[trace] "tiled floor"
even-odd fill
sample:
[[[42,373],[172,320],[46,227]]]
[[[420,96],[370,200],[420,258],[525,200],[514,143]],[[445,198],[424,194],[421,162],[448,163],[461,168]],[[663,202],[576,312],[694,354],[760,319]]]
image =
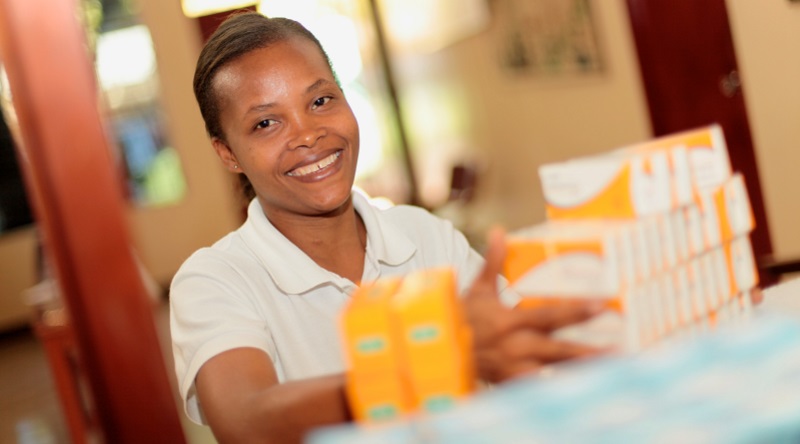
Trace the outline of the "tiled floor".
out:
[[[57,398],[43,349],[32,334],[26,330],[8,333],[0,337],[0,443],[64,443],[69,442],[65,423],[61,415]]]
[[[69,443],[69,434],[59,406],[59,403],[43,348],[30,331],[23,330],[0,334],[0,444],[10,443],[27,444],[52,444]],[[216,442],[207,428],[198,426],[185,420],[184,429],[188,444],[212,444]],[[168,315],[167,306],[165,302],[156,308],[155,315],[165,352],[169,351]],[[171,357],[167,356],[166,362],[172,379]],[[185,415],[181,412],[181,418],[185,419]]]

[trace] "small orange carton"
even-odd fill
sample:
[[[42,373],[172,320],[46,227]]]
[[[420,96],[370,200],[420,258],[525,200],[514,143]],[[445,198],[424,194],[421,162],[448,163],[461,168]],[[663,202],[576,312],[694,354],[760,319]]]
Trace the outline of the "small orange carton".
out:
[[[399,419],[403,416],[416,410],[415,402],[406,380],[396,371],[388,371],[379,373],[366,373],[348,372],[345,389],[354,418],[358,421],[371,423],[391,421]]]
[[[402,280],[398,278],[386,278],[370,283],[363,284],[354,294],[342,317],[341,324],[346,359],[348,363],[348,368],[345,389],[355,420],[365,422],[381,422],[396,419],[414,410],[414,400],[409,388],[407,379],[403,373],[399,350],[397,331],[391,313],[391,301]]]
[[[447,380],[452,381],[453,386],[461,389],[449,392],[454,396],[462,396],[473,391],[475,382],[475,373],[471,350],[471,336],[457,292],[455,273],[450,267],[442,267],[414,272],[406,276],[392,301],[393,307],[392,312],[400,333],[403,364],[412,391],[418,399],[425,394],[419,391],[434,381]]]
[[[344,339],[345,354],[350,368],[361,373],[370,373],[399,368],[400,364],[398,357],[398,340],[395,326],[391,313],[392,298],[400,286],[401,278],[385,278],[371,283],[363,284],[353,295],[349,305],[345,311],[341,322]]]

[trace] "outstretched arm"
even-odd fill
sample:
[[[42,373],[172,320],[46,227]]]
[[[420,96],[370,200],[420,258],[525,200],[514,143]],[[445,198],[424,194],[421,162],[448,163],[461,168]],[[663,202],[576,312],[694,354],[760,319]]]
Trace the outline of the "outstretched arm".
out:
[[[280,383],[270,358],[265,352],[252,348],[239,348],[224,352],[211,359],[202,366],[196,378],[196,387],[200,403],[206,418],[217,440],[222,443],[300,443],[307,432],[318,426],[345,422],[351,419],[344,391],[344,375],[337,375]]]
[[[272,361],[265,352],[252,348],[238,348],[217,355],[202,366],[196,379],[196,387],[202,410],[217,439],[222,443],[300,442],[308,431],[316,427],[352,420],[344,389],[345,377],[341,375],[279,383]],[[507,308],[498,298],[497,280],[505,253],[503,231],[493,231],[490,235],[489,248],[484,268],[463,300],[473,333],[476,364],[479,376],[486,381],[499,382],[536,370],[544,364],[596,354],[596,349],[550,338],[550,333],[560,327],[585,320],[602,310],[602,305],[580,303],[521,310]]]

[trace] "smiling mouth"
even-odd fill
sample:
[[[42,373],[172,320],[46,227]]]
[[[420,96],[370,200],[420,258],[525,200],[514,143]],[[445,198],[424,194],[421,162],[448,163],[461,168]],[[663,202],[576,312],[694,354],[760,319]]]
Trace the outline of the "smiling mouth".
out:
[[[295,177],[299,177],[311,174],[324,169],[328,167],[334,163],[341,155],[341,151],[336,151],[336,152],[326,157],[315,163],[306,166],[300,167],[286,173],[289,176]]]

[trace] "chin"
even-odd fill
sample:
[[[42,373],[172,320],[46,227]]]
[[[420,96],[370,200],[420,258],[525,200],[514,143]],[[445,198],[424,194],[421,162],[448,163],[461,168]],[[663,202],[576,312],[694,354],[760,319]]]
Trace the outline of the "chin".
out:
[[[327,199],[323,202],[319,202],[315,207],[320,215],[333,215],[338,214],[346,210],[350,205],[351,194],[349,192],[342,196],[333,196],[329,199]]]

